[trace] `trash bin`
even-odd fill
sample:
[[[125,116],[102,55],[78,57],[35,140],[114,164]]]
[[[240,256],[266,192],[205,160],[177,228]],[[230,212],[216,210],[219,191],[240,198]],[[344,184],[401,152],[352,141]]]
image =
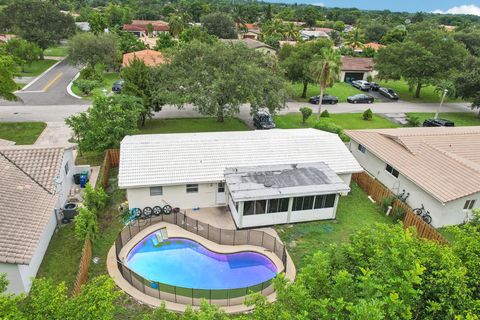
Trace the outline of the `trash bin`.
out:
[[[80,183],[80,178],[81,174],[75,174],[73,175],[74,181],[74,183],[77,185],[81,184]]]
[[[80,186],[81,188],[85,188],[86,185],[88,181],[88,175],[82,174],[80,176]]]

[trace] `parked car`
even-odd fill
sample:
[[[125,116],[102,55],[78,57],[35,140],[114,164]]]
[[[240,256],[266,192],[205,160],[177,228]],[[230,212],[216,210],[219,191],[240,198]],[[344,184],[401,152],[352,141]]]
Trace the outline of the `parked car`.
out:
[[[371,88],[370,83],[366,81],[362,80],[355,80],[357,81],[353,81],[352,84],[353,86],[363,91],[369,91]]]
[[[258,111],[255,115],[253,119],[253,123],[256,128],[259,129],[272,129],[276,127],[276,126],[271,116],[268,112],[264,111]]]
[[[455,127],[454,122],[446,119],[428,119],[423,122],[423,127]]]
[[[322,104],[337,104],[338,102],[338,98],[334,96],[326,94],[324,94],[322,100]],[[309,99],[309,102],[312,104],[319,104],[320,98],[320,96],[314,96]]]
[[[117,80],[112,86],[112,92],[117,93],[121,93],[122,87],[123,89],[124,80]]]
[[[351,96],[347,98],[347,102],[355,104],[360,103],[366,103],[370,104],[374,102],[374,97],[371,96],[366,94],[356,94],[358,95]]]
[[[379,91],[380,87],[380,85],[378,83],[374,82],[370,82],[370,86],[372,91]]]
[[[394,100],[398,100],[399,98],[398,94],[393,90],[389,88],[382,87],[378,90],[381,95],[389,99]]]

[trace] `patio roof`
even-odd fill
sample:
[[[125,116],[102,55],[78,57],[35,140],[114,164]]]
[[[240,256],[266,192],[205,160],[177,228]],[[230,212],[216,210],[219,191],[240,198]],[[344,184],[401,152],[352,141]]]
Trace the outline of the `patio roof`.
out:
[[[324,162],[317,162],[315,163],[292,164],[278,165],[270,165],[247,167],[225,168],[225,180],[231,195],[234,201],[243,201],[313,195],[345,193],[351,190],[338,175]]]

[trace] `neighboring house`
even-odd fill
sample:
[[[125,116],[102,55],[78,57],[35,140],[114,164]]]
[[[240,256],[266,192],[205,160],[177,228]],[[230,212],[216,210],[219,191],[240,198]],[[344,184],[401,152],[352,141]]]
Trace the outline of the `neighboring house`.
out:
[[[316,30],[304,29],[300,31],[300,36],[303,40],[307,41],[310,40],[314,40],[322,38],[323,39],[328,39],[330,38],[328,34],[324,31],[320,30]]]
[[[242,43],[249,47],[250,48],[263,53],[274,54],[275,56],[276,52],[276,49],[262,42],[248,38],[243,38],[245,39],[222,39],[220,40],[226,43]]]
[[[301,221],[335,218],[335,212],[338,195],[348,193],[352,173],[363,171],[360,166],[337,135],[314,129],[274,129],[261,131],[224,132],[173,134],[139,135],[125,137],[121,143],[119,177],[119,187],[126,190],[130,208],[141,208],[169,205],[183,209],[189,209],[228,206],[238,228],[251,227]]]
[[[368,76],[374,77],[377,74],[374,70],[374,60],[371,58],[363,58],[346,56],[342,56],[341,61],[342,65],[340,75],[340,81],[345,82],[350,82],[356,80],[367,80]]]
[[[351,137],[350,148],[351,152],[367,172],[377,179],[394,193],[399,194],[405,190],[405,194],[410,193],[406,201],[409,206],[413,208],[424,206],[430,213],[432,217],[432,225],[436,227],[461,224],[465,222],[473,208],[480,208],[480,127],[445,127],[425,128],[408,128],[346,131],[347,135]]]
[[[56,226],[61,217],[61,209],[65,203],[73,184],[73,176],[75,169],[72,149],[60,147],[2,146],[0,152],[0,273],[6,273],[9,284],[6,292],[19,294],[30,290],[32,280],[36,275]]]
[[[251,39],[256,40],[260,37],[261,33],[261,32],[257,25],[255,24],[250,24],[248,23],[244,25],[247,30],[243,32],[239,32],[239,36],[244,39]]]
[[[148,66],[155,66],[166,63],[166,61],[162,53],[158,51],[148,49],[124,54],[123,57],[123,61],[122,66],[125,67],[129,66],[134,59],[138,59],[144,62]]]
[[[124,24],[123,27],[123,31],[132,33],[138,37],[140,38],[145,37],[147,36],[148,32],[146,27],[142,26],[135,25],[129,24]]]
[[[354,26],[350,25],[346,25],[343,31],[344,33],[348,33],[354,30],[355,28]]]
[[[124,24],[123,29],[124,31],[133,33],[139,37],[144,37],[148,35],[151,36],[156,36],[161,33],[165,33],[169,32],[169,26],[167,22],[158,20],[132,20],[132,24]],[[152,29],[152,34],[148,34],[149,25],[151,25],[153,30]]]
[[[0,42],[7,42],[12,39],[16,37],[16,35],[10,34],[0,34]]]
[[[372,48],[373,50],[377,51],[381,48],[385,47],[386,46],[377,43],[371,42],[363,45],[363,47],[360,47],[354,48],[354,51],[358,53],[362,53],[364,49],[368,48]]]

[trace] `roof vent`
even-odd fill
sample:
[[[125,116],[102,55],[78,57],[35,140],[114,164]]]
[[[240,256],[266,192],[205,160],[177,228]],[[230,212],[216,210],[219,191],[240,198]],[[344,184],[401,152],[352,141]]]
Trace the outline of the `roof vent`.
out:
[[[298,165],[299,164],[292,164],[292,167],[293,169],[297,169]]]

